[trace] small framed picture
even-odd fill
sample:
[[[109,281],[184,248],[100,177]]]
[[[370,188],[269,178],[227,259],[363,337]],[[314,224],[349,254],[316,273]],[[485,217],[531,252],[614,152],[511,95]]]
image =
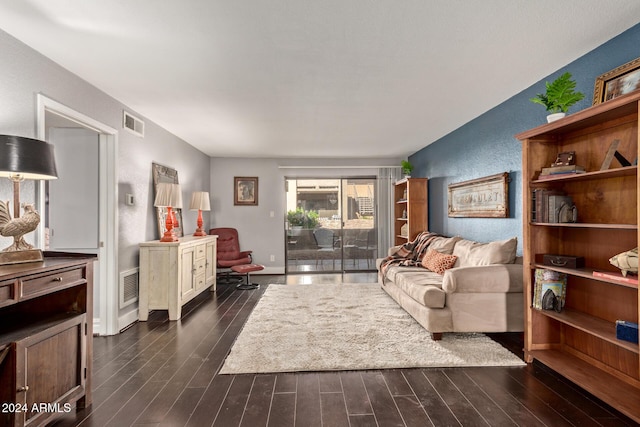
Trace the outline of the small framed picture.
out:
[[[258,204],[258,177],[234,177],[234,205],[257,206]]]
[[[638,58],[597,77],[595,82],[593,104],[596,105],[605,102],[634,91],[640,89],[640,58]]]

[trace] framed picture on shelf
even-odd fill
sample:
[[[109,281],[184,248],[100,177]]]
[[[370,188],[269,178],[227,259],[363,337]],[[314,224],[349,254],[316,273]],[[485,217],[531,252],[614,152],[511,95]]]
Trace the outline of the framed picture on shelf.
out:
[[[602,103],[634,91],[640,89],[640,58],[638,58],[601,75],[596,78],[594,90],[593,105]]]
[[[258,177],[234,177],[234,205],[257,206],[258,204]]]

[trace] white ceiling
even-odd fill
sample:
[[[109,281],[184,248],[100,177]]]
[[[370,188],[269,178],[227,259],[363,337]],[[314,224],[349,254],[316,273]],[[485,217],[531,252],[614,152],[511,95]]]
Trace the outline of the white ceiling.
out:
[[[640,2],[636,0],[168,0],[116,0],[102,1],[70,0],[0,0],[0,24],[1,28],[133,109],[211,156],[264,157],[372,157],[402,157],[416,151],[495,106],[640,21]]]

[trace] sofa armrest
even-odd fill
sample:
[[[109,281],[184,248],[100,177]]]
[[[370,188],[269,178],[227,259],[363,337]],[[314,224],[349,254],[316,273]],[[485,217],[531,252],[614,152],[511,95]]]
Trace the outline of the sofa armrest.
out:
[[[442,289],[447,293],[472,293],[523,292],[523,264],[493,264],[495,265],[475,266],[453,268],[445,271],[443,278],[443,282]]]

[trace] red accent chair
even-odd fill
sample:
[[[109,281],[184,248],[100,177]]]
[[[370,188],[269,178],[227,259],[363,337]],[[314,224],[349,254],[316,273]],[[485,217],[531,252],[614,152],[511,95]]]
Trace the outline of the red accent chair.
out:
[[[209,230],[209,235],[218,235],[217,244],[217,253],[218,283],[227,284],[236,284],[243,281],[243,277],[233,273],[231,267],[235,266],[252,264],[252,251],[240,251],[238,233],[235,228],[213,228]]]

